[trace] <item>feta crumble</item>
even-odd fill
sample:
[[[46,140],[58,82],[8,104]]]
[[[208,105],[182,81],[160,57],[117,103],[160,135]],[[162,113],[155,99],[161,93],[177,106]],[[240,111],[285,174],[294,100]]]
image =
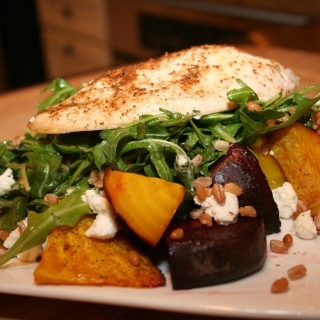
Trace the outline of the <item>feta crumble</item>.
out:
[[[279,210],[279,214],[280,218],[287,219],[291,218],[292,214],[297,210],[298,197],[295,191],[292,186],[289,182],[285,182],[282,186],[275,189],[272,189],[273,197],[277,205]]]
[[[15,181],[13,177],[13,172],[11,168],[7,168],[0,177],[0,196],[2,196],[8,193],[11,189],[11,188],[15,183]]]
[[[6,240],[4,241],[3,246],[8,249],[10,249],[18,239],[20,236],[20,231],[18,227],[17,228],[10,232],[10,233]],[[27,219],[22,220],[23,225],[24,224],[27,225]]]
[[[182,155],[177,155],[176,160],[176,162],[179,168],[181,168],[185,167],[188,163],[189,159],[186,157]]]
[[[209,214],[218,224],[223,225],[227,225],[235,223],[238,219],[239,209],[238,197],[234,194],[229,192],[225,192],[226,198],[225,203],[221,204],[218,203],[213,195],[207,197],[204,201],[200,201],[196,195],[194,198],[194,202],[201,206],[201,210],[205,213]]]
[[[42,245],[38,245],[33,247],[18,254],[17,257],[20,261],[27,262],[33,262],[37,261],[40,256],[42,255],[43,249]],[[3,245],[5,248],[10,249],[15,243],[19,238],[21,234],[19,227],[18,227],[12,231],[4,242]],[[25,227],[27,227],[27,218],[23,219],[25,220],[20,221],[20,223],[24,224]]]
[[[87,190],[85,194],[82,198],[83,201],[87,203],[92,211],[97,214],[97,215],[92,225],[84,234],[88,237],[92,237],[100,239],[109,239],[114,237],[118,230],[118,227],[116,221],[116,216],[113,208],[106,197],[101,196],[97,191],[93,190]]]
[[[311,210],[309,210],[299,214],[295,221],[293,223],[292,229],[292,233],[300,238],[308,240],[312,239],[316,237],[317,237],[317,230],[312,217],[311,214]]]

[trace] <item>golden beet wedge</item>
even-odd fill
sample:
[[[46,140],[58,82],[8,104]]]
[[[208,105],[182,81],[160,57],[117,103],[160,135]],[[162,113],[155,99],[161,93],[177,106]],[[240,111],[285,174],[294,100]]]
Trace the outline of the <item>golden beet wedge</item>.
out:
[[[104,177],[104,189],[107,196],[117,212],[127,224],[134,233],[151,246],[155,246],[162,236],[183,199],[185,194],[185,189],[182,185],[175,183],[166,181],[159,178],[148,177],[132,173],[128,173],[119,171],[114,171],[108,168]]]
[[[264,145],[265,141],[261,136],[254,145],[250,146],[254,151],[257,155],[260,166],[267,179],[269,185],[272,190],[281,186],[282,186],[286,179],[285,175],[280,165],[275,157],[269,153],[266,154],[263,149],[264,149]]]
[[[151,262],[146,256],[141,253],[119,232],[113,239],[101,240],[86,237],[84,233],[92,224],[94,217],[93,215],[87,215],[79,221],[77,225],[73,228],[65,226],[59,226],[52,230],[49,236],[48,241],[40,262],[34,273],[35,282],[40,285],[47,284],[86,285],[103,285],[140,288],[143,287],[157,287],[165,284],[165,279],[160,270],[155,266]],[[133,250],[139,253],[140,261],[139,265],[134,265],[129,257]]]
[[[313,215],[320,212],[320,186],[318,179],[320,176],[320,136],[316,134],[313,130],[307,128],[303,125],[299,123],[294,123],[287,127],[274,131],[270,134],[268,139],[275,156],[283,171],[287,179],[292,185],[298,196],[311,210]]]

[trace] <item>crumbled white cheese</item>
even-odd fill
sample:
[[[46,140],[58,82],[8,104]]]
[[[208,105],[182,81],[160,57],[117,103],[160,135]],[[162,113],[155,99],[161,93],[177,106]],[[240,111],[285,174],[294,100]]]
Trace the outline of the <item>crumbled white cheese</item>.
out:
[[[96,218],[93,223],[91,227],[86,231],[85,235],[88,237],[92,237],[100,239],[106,239],[113,238],[117,231],[118,231],[118,227],[116,221],[116,216],[113,208],[106,197],[101,196],[97,191],[93,190],[87,190],[85,194],[82,198],[89,206],[92,211],[97,214]]]
[[[10,249],[18,239],[20,236],[20,231],[18,227],[17,228],[10,232],[10,233],[6,240],[4,241],[3,246],[8,249]],[[26,219],[22,221],[24,222],[22,223],[26,223]]]
[[[42,245],[38,245],[34,247],[33,247],[18,254],[17,257],[20,261],[29,262],[34,262],[38,260],[38,259],[41,255],[43,251]],[[15,243],[19,238],[21,234],[19,227],[18,227],[12,231],[4,242],[3,245],[5,248],[10,249]],[[23,223],[27,228],[27,218],[23,220],[20,222]]]
[[[292,215],[297,209],[298,197],[295,191],[292,186],[289,182],[285,182],[282,186],[275,189],[272,189],[273,197],[278,207],[279,211],[280,218],[287,219],[289,219]]]
[[[88,237],[92,237],[100,239],[109,239],[114,237],[118,230],[118,228],[114,217],[110,215],[100,214],[98,214],[95,219],[92,225],[84,234]]]
[[[15,181],[13,177],[13,172],[11,168],[7,168],[0,177],[0,196],[2,196],[8,193],[11,189],[11,188],[15,183]]]
[[[309,210],[299,214],[295,221],[293,223],[292,229],[292,233],[300,238],[309,240],[314,238],[317,237],[317,230],[312,217],[311,214],[311,210]]]
[[[200,205],[203,212],[209,214],[218,224],[222,225],[226,225],[234,223],[237,221],[239,212],[239,205],[237,196],[234,194],[229,192],[225,192],[226,198],[225,202],[223,204],[219,204],[213,196],[207,197],[204,201],[200,201],[196,195],[194,199],[196,204]]]
[[[182,168],[188,164],[189,159],[182,155],[178,155],[176,158],[176,162],[179,167]]]

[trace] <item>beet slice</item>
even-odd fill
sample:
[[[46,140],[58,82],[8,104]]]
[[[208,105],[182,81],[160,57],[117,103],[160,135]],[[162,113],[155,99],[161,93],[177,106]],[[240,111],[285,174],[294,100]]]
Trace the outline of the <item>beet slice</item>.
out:
[[[177,221],[173,222],[169,227],[166,234],[166,240],[168,247],[168,259],[173,289],[178,290],[210,286],[235,280],[251,274],[260,269],[264,262],[266,255],[266,234],[263,220],[258,218],[244,218],[240,217],[237,223],[226,226],[218,225],[215,223],[210,227],[205,226],[200,223],[198,219],[194,220],[190,219]],[[184,237],[179,240],[171,240],[170,233],[178,227],[184,229]]]
[[[252,152],[246,147],[238,143],[234,143],[230,145],[227,155],[220,160],[211,170],[213,182],[223,184],[231,182],[235,183],[242,188],[243,192],[238,198],[239,202],[239,206],[253,206],[257,212],[257,216],[263,219],[267,234],[276,233],[280,231],[281,224],[278,207],[273,198],[272,192],[268,184],[267,179],[260,167],[258,160]]]

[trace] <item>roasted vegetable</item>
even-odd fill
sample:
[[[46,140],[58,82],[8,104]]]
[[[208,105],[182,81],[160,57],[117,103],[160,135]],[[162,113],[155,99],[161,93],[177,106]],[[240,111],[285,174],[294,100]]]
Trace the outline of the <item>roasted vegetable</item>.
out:
[[[86,237],[84,233],[92,224],[94,216],[90,215],[85,215],[75,227],[59,226],[53,229],[49,236],[47,244],[40,263],[34,272],[34,276],[36,284],[58,284],[81,285],[108,285],[126,287],[156,287],[164,285],[165,279],[159,270],[151,262],[147,257],[140,252],[119,232],[113,239],[105,240],[100,240]],[[129,256],[134,249],[135,254],[139,254],[140,264],[134,265],[130,260]]]
[[[264,138],[259,138],[254,145],[251,146],[251,147],[257,155],[260,166],[268,181],[268,183],[271,189],[274,189],[282,186],[286,179],[285,175],[280,165],[275,157],[268,152],[269,150],[264,151],[264,145],[268,147],[268,145]]]
[[[184,220],[172,224],[168,230],[166,239],[169,247],[169,254],[168,258],[173,288],[177,290],[203,287],[232,281],[248,275],[259,269],[263,264],[266,254],[266,235],[264,225],[262,220],[257,218],[240,218],[237,223],[226,226],[214,224],[210,227],[202,225],[198,220]],[[171,232],[178,227],[184,229],[184,238],[177,240],[172,240],[170,236]]]
[[[28,216],[28,223],[27,227],[10,249],[5,252],[0,258],[0,266],[4,264],[17,255],[36,246],[41,245],[46,241],[47,236],[52,229],[57,226],[68,226],[73,227],[79,220],[84,215],[91,213],[91,211],[87,203],[82,200],[83,191],[78,189],[73,189],[73,191],[66,196],[55,206],[51,206],[45,211],[39,214],[33,211],[29,211]]]
[[[258,160],[248,148],[238,143],[230,144],[230,147],[228,153],[220,162],[213,167],[211,171],[213,182],[223,184],[233,182],[242,188],[243,192],[238,198],[239,200],[239,206],[253,206],[257,213],[257,217],[263,219],[267,234],[275,233],[280,231],[281,222],[280,221],[278,208],[273,198],[272,192],[268,184],[266,177],[260,168]]]
[[[107,196],[110,200],[116,211],[123,219],[134,233],[150,245],[155,246],[162,236],[183,199],[185,194],[185,188],[179,184],[170,182],[157,178],[153,178],[140,175],[107,169],[104,178],[104,189]]]
[[[289,183],[291,183],[297,194],[299,199],[303,201],[311,210],[313,215],[320,212],[320,185],[318,181],[320,174],[320,136],[310,129],[299,123],[295,123],[291,125],[273,132],[269,136],[269,142],[275,157],[281,166],[284,173]]]

